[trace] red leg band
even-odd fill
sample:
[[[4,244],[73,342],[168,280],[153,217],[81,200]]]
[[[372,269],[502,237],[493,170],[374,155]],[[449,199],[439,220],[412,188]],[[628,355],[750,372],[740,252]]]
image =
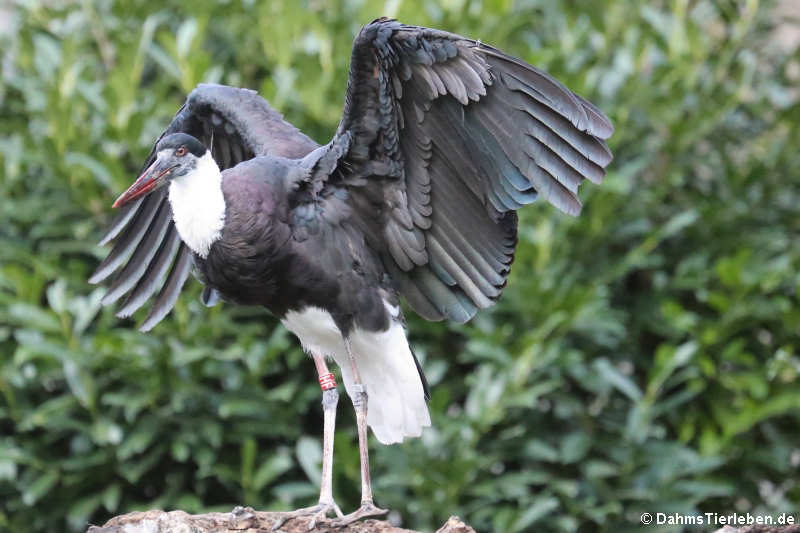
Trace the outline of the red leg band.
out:
[[[336,388],[337,386],[334,375],[335,374],[329,373],[325,374],[319,375],[319,383],[322,390],[324,391]]]

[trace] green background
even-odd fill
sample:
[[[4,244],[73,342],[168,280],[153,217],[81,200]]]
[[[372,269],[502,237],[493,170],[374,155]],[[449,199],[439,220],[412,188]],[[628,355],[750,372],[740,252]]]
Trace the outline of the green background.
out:
[[[371,447],[376,499],[407,527],[431,530],[456,513],[480,531],[641,531],[641,512],[703,512],[800,513],[800,156],[800,54],[797,49],[797,4],[749,1],[420,1],[184,2],[27,0],[0,7],[0,530],[35,532],[78,531],[125,511],[155,507],[227,511],[238,504],[277,511],[316,501],[321,433],[320,397],[313,366],[291,336],[260,308],[202,307],[197,282],[190,283],[172,315],[148,335],[136,332],[136,320],[121,320],[97,304],[104,291],[85,282],[106,251],[94,245],[112,216],[111,201],[130,183],[153,142],[192,87],[204,80],[254,88],[318,142],[328,142],[340,117],[352,40],[361,25],[383,14],[481,39],[545,69],[604,109],[615,123],[614,160],[603,185],[582,187],[585,210],[573,219],[540,202],[521,211],[520,246],[503,301],[465,326],[410,320],[410,335],[431,383],[433,428],[404,445]],[[351,405],[340,401],[333,486],[345,511],[359,504],[358,458]]]

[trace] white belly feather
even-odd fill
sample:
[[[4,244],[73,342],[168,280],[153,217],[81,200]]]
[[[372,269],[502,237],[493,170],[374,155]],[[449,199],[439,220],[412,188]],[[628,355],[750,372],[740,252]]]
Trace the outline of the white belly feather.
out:
[[[384,444],[402,442],[403,437],[419,437],[423,428],[431,425],[421,380],[401,322],[392,320],[388,330],[381,332],[369,332],[355,328],[350,335],[350,341],[362,381],[366,387],[368,396],[368,410],[367,421],[379,441]],[[329,313],[319,308],[309,307],[300,312],[290,311],[282,321],[285,327],[297,336],[306,351],[321,354],[334,360],[340,368],[346,389],[350,395],[353,384],[351,367],[341,333]],[[397,317],[398,309],[385,304],[390,316]]]

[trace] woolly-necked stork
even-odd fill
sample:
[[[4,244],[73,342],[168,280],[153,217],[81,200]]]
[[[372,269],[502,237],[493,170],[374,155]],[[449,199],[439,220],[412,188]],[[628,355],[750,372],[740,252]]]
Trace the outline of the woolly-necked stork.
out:
[[[319,505],[286,516],[312,515],[317,523],[335,511],[334,526],[384,512],[373,504],[367,450],[367,425],[381,443],[388,444],[419,435],[430,424],[424,376],[407,341],[399,300],[428,320],[466,321],[498,300],[508,275],[516,246],[517,220],[515,210],[541,197],[572,216],[582,209],[576,192],[584,178],[599,183],[612,156],[604,140],[611,136],[614,127],[599,109],[542,71],[485,44],[450,33],[379,19],[364,27],[355,39],[343,116],[333,140],[321,147],[290,124],[253,91],[217,85],[200,85],[190,95],[152,151],[139,178],[113,204],[123,209],[101,242],[116,241],[90,281],[98,283],[119,269],[102,303],[109,304],[128,294],[118,316],[127,317],[159,291],[141,330],[148,331],[170,311],[192,269],[205,285],[203,300],[209,306],[220,300],[265,306],[296,335],[315,363],[323,393],[324,419],[322,481]],[[356,412],[362,476],[362,505],[344,518],[332,496],[331,472],[337,388],[325,361],[336,361]]]

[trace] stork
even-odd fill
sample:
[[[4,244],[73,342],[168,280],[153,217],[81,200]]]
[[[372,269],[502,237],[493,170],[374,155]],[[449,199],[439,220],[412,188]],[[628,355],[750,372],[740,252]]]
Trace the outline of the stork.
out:
[[[285,514],[285,519],[306,515],[335,526],[387,512],[374,504],[369,471],[367,427],[382,444],[398,443],[430,426],[425,378],[406,337],[401,300],[425,319],[464,322],[497,301],[507,281],[517,241],[517,209],[541,198],[567,214],[577,215],[582,207],[576,192],[584,178],[599,184],[612,157],[605,141],[614,132],[611,122],[597,107],[575,94],[545,72],[484,43],[442,31],[406,25],[382,17],[364,27],[354,41],[343,115],[333,139],[322,147],[294,127],[253,91],[218,85],[199,85],[190,95],[153,148],[138,179],[113,203],[122,210],[100,243],[115,243],[90,280],[96,284],[116,273],[102,302],[107,305],[127,295],[117,315],[127,318],[155,295],[155,300],[140,329],[148,332],[172,309],[191,270],[205,284],[202,299],[209,306],[220,300],[265,307],[291,331],[314,361],[323,395],[323,456],[319,504]],[[333,435],[338,397],[337,384],[327,365],[331,359],[339,366],[346,391],[355,407],[361,464],[361,507],[343,516],[332,495]]]

